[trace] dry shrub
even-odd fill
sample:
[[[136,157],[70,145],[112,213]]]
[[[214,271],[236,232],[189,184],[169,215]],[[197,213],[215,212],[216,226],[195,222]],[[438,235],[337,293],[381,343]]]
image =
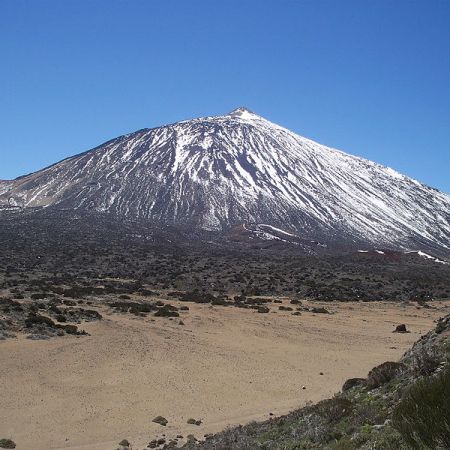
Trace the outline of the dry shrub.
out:
[[[378,366],[374,367],[369,373],[367,379],[367,385],[369,389],[373,389],[379,387],[388,382],[399,375],[406,370],[406,366],[402,363],[396,362],[388,362],[383,363]]]

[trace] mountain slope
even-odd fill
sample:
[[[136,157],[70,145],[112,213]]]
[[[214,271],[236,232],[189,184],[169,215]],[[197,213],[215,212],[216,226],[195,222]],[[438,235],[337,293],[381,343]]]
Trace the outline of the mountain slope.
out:
[[[0,185],[0,205],[15,205],[23,207],[49,206],[73,209],[90,209],[133,217],[146,218],[163,223],[190,225],[213,230],[223,230],[240,223],[268,224],[296,234],[323,242],[347,241],[359,245],[384,245],[413,249],[430,249],[446,254],[450,253],[450,197],[381,165],[324,146],[295,134],[243,108],[239,108],[228,115],[195,119],[151,129],[144,129],[112,140],[92,150],[67,159],[40,171]]]

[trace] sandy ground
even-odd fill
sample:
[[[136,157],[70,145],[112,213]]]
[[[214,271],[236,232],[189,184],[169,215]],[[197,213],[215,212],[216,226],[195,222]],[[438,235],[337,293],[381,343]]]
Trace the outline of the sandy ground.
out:
[[[334,315],[304,313],[300,316],[293,316],[288,312],[261,314],[249,310],[189,304],[191,310],[183,315],[184,326],[166,318],[136,318],[130,315],[109,314],[100,322],[83,325],[91,336],[57,338],[47,341],[32,341],[22,338],[0,342],[0,438],[13,438],[19,450],[69,449],[76,450],[115,450],[120,439],[127,438],[134,444],[133,449],[142,449],[155,437],[193,434],[200,439],[206,433],[218,431],[229,425],[268,418],[270,413],[283,414],[310,401],[326,398],[339,390],[348,377],[365,376],[372,367],[387,360],[397,360],[410,345],[431,328],[436,318],[450,312],[450,305],[435,303],[436,310],[382,303],[340,304],[326,304]],[[393,334],[392,330],[398,323],[406,323],[411,334]],[[157,414],[166,417],[170,423],[165,427],[150,422]],[[189,417],[203,420],[201,427],[185,424]]]

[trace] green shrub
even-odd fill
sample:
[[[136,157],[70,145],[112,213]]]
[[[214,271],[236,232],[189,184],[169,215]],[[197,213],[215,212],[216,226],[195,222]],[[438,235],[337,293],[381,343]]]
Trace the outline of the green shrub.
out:
[[[450,449],[450,370],[449,369],[435,377],[429,378],[416,382],[405,394],[403,398],[395,410],[393,416],[393,425],[399,432],[408,445],[414,449],[420,449],[424,448],[433,449]]]
[[[337,396],[330,399],[324,400],[317,404],[317,413],[322,417],[329,423],[336,423],[345,417],[349,416],[353,409],[353,405],[351,401],[343,397]]]
[[[345,392],[353,388],[354,387],[363,385],[366,383],[366,379],[362,378],[351,378],[347,380],[346,380],[342,387],[342,391]]]
[[[330,450],[352,450],[356,449],[356,444],[352,441],[350,437],[346,436],[343,437],[336,442],[330,445]]]
[[[414,357],[414,368],[420,375],[424,376],[428,376],[433,374],[439,366],[442,360],[436,355],[430,351],[423,349],[417,352]]]
[[[409,450],[401,436],[396,430],[389,426],[385,426],[382,431],[377,433],[372,443],[372,448],[382,450]]]

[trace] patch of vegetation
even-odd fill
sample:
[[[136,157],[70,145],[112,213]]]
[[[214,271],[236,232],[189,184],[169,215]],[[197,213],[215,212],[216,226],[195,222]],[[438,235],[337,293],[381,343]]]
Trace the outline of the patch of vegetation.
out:
[[[55,325],[54,321],[50,318],[45,316],[30,314],[28,318],[26,319],[25,320],[25,325],[30,328],[35,325],[42,325],[50,327],[55,327]]]
[[[157,423],[163,426],[166,426],[168,424],[168,420],[162,416],[156,416],[152,421],[152,422]]]
[[[169,304],[165,304],[163,307],[159,308],[157,312],[153,316],[160,317],[179,317],[178,308],[175,307]]]
[[[125,313],[129,312],[129,313],[140,316],[141,315],[145,315],[157,309],[156,305],[152,303],[145,302],[143,303],[127,301],[116,301],[112,303],[111,302],[110,306],[120,312]]]
[[[200,426],[202,423],[203,422],[199,419],[189,418],[187,421],[188,424],[193,425]]]
[[[403,398],[396,408],[393,415],[392,424],[402,436],[405,442],[413,449],[419,450],[424,448],[431,449],[450,449],[450,369],[448,369],[434,377],[430,377],[419,380],[408,389]]]
[[[407,368],[403,363],[397,362],[390,362],[390,361],[381,364],[370,371],[366,383],[370,390],[378,387],[390,381],[399,374]]]
[[[344,392],[349,390],[356,386],[360,386],[366,383],[366,379],[362,378],[351,378],[347,380],[346,381],[342,387],[342,391]]]
[[[16,444],[10,439],[0,439],[0,448],[7,449],[12,449],[16,448]]]

